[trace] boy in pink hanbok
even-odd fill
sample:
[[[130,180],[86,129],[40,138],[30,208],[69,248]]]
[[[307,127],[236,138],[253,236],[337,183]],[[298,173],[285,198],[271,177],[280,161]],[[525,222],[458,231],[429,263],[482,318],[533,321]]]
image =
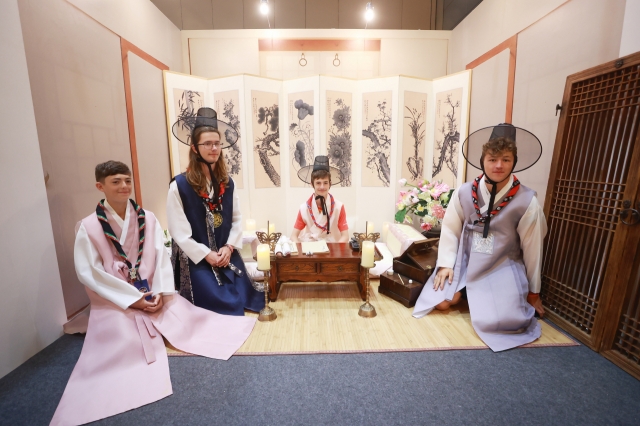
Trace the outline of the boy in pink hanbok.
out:
[[[79,279],[85,286],[91,302],[91,312],[86,336],[80,357],[73,371],[52,421],[51,425],[78,425],[95,421],[154,402],[172,394],[167,355],[163,337],[175,347],[183,351],[211,358],[227,360],[243,344],[253,329],[255,318],[222,315],[196,307],[175,293],[172,266],[162,240],[162,228],[153,213],[144,210],[129,198],[132,190],[132,177],[128,166],[120,162],[110,161],[96,166],[96,187],[107,197],[98,203],[96,211],[79,222],[74,251],[75,268]]]

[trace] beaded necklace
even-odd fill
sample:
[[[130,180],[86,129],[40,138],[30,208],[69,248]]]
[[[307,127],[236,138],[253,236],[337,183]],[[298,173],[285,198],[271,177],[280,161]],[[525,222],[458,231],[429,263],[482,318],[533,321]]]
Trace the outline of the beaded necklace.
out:
[[[483,223],[497,215],[513,198],[518,191],[520,186],[520,182],[514,174],[514,181],[502,202],[491,211],[484,216],[481,213],[478,203],[478,186],[484,174],[482,174],[476,178],[475,178],[472,184],[472,198],[474,207],[479,219],[474,222],[474,224]]]
[[[313,215],[312,201],[314,197],[313,198],[313,194],[308,201],[307,203],[307,207],[314,225],[320,229],[328,232],[327,226],[325,225],[319,225],[316,220],[314,214]],[[329,196],[331,200],[331,204],[330,211],[328,217],[332,216],[334,211],[335,203],[333,196],[330,193]]]

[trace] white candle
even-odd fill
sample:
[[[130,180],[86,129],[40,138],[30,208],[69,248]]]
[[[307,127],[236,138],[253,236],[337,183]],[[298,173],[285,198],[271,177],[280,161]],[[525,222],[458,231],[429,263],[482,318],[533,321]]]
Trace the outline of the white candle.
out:
[[[249,232],[255,232],[256,230],[256,220],[254,219],[247,219],[246,222],[246,230]]]
[[[367,222],[366,225],[366,233],[369,234],[373,233],[374,231],[374,223],[372,222]]]
[[[275,231],[275,224],[271,223],[269,223],[268,228],[268,232],[269,234],[273,234]]]
[[[384,222],[382,228],[382,233],[381,238],[382,236],[382,241],[386,243],[389,229],[389,222]]]
[[[269,270],[271,269],[270,260],[270,248],[268,244],[260,244],[257,248],[257,255],[258,269],[262,271]]]
[[[375,246],[372,241],[363,241],[361,250],[362,250],[361,266],[366,268],[370,268],[374,267],[374,256]]]

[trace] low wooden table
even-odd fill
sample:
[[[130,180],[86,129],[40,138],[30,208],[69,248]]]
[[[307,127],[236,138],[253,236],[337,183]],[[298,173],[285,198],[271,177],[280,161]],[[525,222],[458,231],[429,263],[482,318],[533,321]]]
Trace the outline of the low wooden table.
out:
[[[298,254],[293,254],[288,257],[272,257],[269,284],[271,302],[276,300],[282,283],[287,281],[320,282],[353,281],[357,283],[362,299],[366,299],[365,276],[365,268],[361,268],[361,252],[353,251],[348,243],[327,243],[330,253],[317,253],[309,257],[302,253],[301,243],[297,243]],[[374,260],[382,260],[381,256],[376,247]]]

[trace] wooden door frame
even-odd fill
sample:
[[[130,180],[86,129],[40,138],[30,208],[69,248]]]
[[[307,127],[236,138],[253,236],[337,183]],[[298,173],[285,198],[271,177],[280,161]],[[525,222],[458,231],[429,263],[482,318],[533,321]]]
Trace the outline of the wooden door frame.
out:
[[[593,324],[593,329],[590,335],[578,329],[568,321],[560,316],[548,310],[546,315],[556,324],[586,345],[597,351],[601,351],[608,341],[610,346],[614,338],[603,340],[607,332],[614,334],[619,321],[625,292],[616,292],[616,286],[605,284],[615,282],[620,274],[620,266],[633,259],[635,254],[634,250],[624,251],[624,246],[631,228],[622,224],[616,230],[609,255],[598,307]],[[562,102],[550,172],[549,181],[549,189],[546,194],[544,208],[545,217],[549,220],[550,212],[556,179],[558,175],[558,165],[566,150],[566,139],[568,135],[565,126],[569,109],[572,86],[576,83],[636,63],[640,63],[640,52],[587,69],[568,76],[566,82]],[[638,181],[640,177],[640,166],[634,169],[633,164],[640,164],[640,130],[635,141],[636,148],[633,153],[623,199],[635,199],[638,189]],[[634,365],[614,351],[608,351],[602,354],[627,370],[625,364]],[[622,65],[617,65],[622,60]]]

